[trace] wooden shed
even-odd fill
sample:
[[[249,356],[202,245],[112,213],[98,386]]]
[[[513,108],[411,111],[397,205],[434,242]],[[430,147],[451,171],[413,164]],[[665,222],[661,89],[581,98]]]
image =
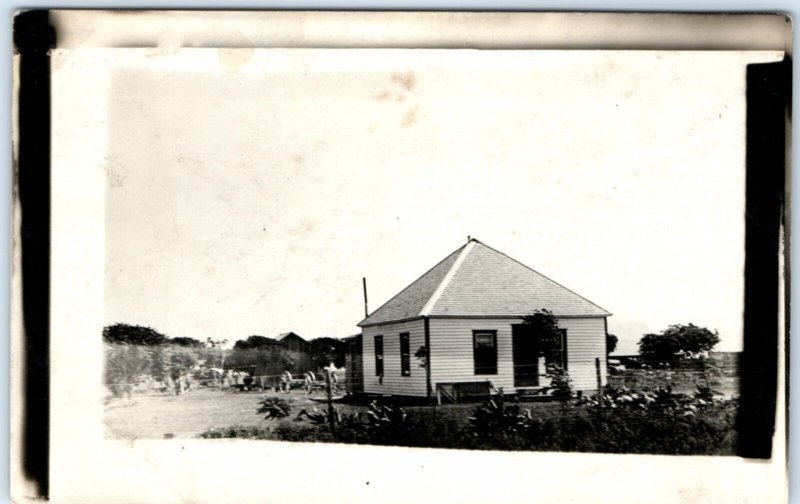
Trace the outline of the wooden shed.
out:
[[[307,371],[315,371],[311,356],[309,352],[309,342],[299,335],[293,332],[286,332],[279,335],[276,339],[278,343],[295,356],[297,360],[295,366],[291,371],[298,374],[301,374]]]
[[[561,333],[561,346],[548,357],[567,370],[576,390],[595,390],[597,385],[595,359],[600,359],[601,380],[605,384],[607,311],[547,277],[475,239],[470,241],[449,255],[358,324],[361,328],[363,387],[365,393],[423,397],[445,387],[486,384],[512,392],[537,389],[550,384],[545,372],[548,363],[540,355],[537,338],[522,322],[522,317],[541,309],[550,310],[556,316]]]

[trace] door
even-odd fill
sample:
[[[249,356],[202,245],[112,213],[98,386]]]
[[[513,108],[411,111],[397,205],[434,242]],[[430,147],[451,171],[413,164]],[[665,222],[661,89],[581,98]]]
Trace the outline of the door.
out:
[[[521,324],[514,324],[512,328],[513,362],[514,374],[514,387],[539,386],[538,353],[539,355],[538,340],[529,327],[529,326]]]
[[[363,386],[362,353],[361,336],[348,342],[348,350],[346,366],[347,366],[346,377],[346,388],[349,393],[354,394],[363,393]]]

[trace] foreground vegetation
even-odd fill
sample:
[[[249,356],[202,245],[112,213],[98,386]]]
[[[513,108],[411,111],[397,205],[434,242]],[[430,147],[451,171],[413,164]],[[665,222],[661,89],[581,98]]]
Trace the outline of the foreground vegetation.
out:
[[[267,398],[260,402],[260,410],[273,418],[267,424],[258,426],[234,426],[207,430],[201,434],[202,438],[239,438],[310,442],[334,442],[393,446],[476,449],[625,453],[733,455],[736,450],[736,416],[738,403],[737,399],[720,399],[701,391],[693,395],[673,394],[668,391],[635,391],[609,388],[604,395],[602,407],[597,397],[556,403],[520,403],[500,395],[481,405],[457,405],[442,407],[401,407],[373,401],[367,408],[338,408],[334,413],[336,421],[332,430],[328,411],[304,408],[294,412],[290,402],[279,398]]]

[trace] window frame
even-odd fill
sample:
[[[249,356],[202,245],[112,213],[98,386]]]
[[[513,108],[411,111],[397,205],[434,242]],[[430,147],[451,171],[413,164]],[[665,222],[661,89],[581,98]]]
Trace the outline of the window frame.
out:
[[[478,376],[491,375],[498,375],[497,330],[482,330],[472,330],[473,336],[473,367],[474,375]],[[490,335],[492,339],[491,352],[489,354],[492,358],[493,362],[493,366],[485,366],[483,362],[480,362],[481,366],[479,366],[479,359],[484,359],[483,355],[479,357],[478,346],[478,335]]]
[[[561,362],[555,364],[559,365],[564,371],[568,371],[568,330],[565,328],[559,328],[561,348],[557,351]],[[545,363],[546,368],[554,364],[552,359],[549,363],[546,358]]]
[[[375,376],[383,376],[384,372],[384,346],[383,335],[375,335],[373,338],[374,349],[375,363]]]
[[[406,376],[411,376],[410,355],[410,332],[404,332],[399,334],[400,354],[400,364],[401,376],[408,377]]]

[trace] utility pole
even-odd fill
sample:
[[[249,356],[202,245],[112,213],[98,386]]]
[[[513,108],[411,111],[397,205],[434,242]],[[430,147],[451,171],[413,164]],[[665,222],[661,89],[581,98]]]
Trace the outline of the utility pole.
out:
[[[367,291],[366,278],[362,277],[363,288],[364,302],[364,306],[365,318],[369,316],[368,308]]]

